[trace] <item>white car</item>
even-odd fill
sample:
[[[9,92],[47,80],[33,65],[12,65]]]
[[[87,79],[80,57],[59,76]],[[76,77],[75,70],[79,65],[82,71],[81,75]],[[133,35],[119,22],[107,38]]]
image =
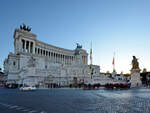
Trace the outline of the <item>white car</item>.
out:
[[[29,91],[36,90],[36,87],[34,86],[24,86],[19,88],[21,89],[19,90],[24,91]]]

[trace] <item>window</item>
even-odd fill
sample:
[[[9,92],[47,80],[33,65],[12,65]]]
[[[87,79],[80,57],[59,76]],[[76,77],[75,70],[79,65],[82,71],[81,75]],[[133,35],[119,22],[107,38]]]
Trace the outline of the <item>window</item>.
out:
[[[13,64],[15,67],[16,64],[14,60]]]
[[[45,69],[47,69],[47,65],[45,65]]]

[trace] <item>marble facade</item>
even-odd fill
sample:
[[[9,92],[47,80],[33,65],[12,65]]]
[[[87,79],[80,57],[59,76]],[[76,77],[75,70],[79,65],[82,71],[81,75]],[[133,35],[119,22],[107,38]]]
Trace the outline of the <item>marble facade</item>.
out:
[[[30,85],[36,85],[45,86],[45,84],[49,84],[53,83],[61,85],[68,85],[74,83],[75,78],[79,84],[80,81],[81,82],[87,83],[91,83],[92,79],[91,75],[91,69],[89,68],[88,61],[88,54],[78,43],[75,49],[76,50],[71,50],[58,47],[48,44],[45,43],[38,40],[36,35],[28,31],[26,31],[22,29],[16,29],[14,32],[14,53],[9,53],[8,57],[4,62],[4,70],[8,75],[7,83],[15,83],[22,84],[24,83]],[[99,76],[100,74],[100,70],[99,66],[93,66],[92,68],[94,72],[92,76]]]

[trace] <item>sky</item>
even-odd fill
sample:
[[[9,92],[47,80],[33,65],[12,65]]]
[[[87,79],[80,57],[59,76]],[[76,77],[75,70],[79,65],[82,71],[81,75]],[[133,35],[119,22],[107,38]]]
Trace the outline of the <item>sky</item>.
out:
[[[90,44],[92,41],[93,59],[93,64],[100,66],[100,71],[105,72],[107,71],[112,72],[113,69],[112,62],[115,51],[115,67],[117,72],[130,73],[132,57],[134,54],[139,60],[139,65],[141,69],[145,68],[150,71],[150,11],[150,0],[0,0],[0,67],[3,68],[4,59],[8,57],[9,52],[14,52],[14,41],[13,36],[14,30],[24,23],[32,28],[31,32],[37,35],[37,39],[46,43],[57,46],[63,48],[72,49],[72,50],[76,48],[76,43],[80,43],[87,52],[90,53]]]

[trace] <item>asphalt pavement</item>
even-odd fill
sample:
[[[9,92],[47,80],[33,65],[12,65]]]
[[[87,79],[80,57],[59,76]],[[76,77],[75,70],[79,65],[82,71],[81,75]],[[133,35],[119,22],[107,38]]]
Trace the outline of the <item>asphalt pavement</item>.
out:
[[[34,91],[27,91],[23,92],[18,89],[14,89],[0,88],[0,113],[150,113],[150,89],[144,88],[139,89],[121,90],[92,90],[72,89],[41,89]]]

